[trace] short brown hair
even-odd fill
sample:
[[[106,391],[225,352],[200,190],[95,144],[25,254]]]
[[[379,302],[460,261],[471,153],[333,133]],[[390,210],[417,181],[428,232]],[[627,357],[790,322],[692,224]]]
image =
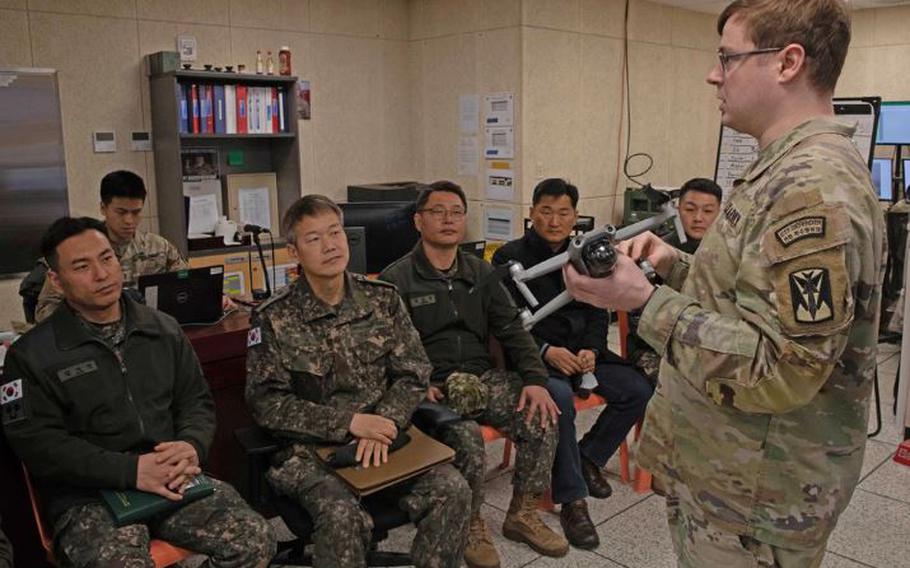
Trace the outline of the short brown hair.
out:
[[[424,187],[420,192],[416,201],[416,209],[419,211],[423,209],[432,194],[438,192],[445,192],[457,195],[460,199],[466,210],[467,208],[467,202],[465,194],[462,188],[456,183],[446,180],[438,180]]]
[[[294,244],[296,240],[294,229],[301,219],[306,216],[315,216],[327,212],[334,212],[343,224],[343,213],[340,207],[336,203],[326,196],[318,194],[310,194],[300,198],[291,205],[284,215],[282,225],[287,243]]]
[[[724,9],[717,21],[717,30],[720,35],[729,19],[735,17],[740,18],[756,48],[784,47],[792,43],[800,44],[808,55],[806,64],[810,80],[815,87],[824,92],[833,92],[844,64],[851,37],[851,22],[849,13],[842,0],[735,0]]]

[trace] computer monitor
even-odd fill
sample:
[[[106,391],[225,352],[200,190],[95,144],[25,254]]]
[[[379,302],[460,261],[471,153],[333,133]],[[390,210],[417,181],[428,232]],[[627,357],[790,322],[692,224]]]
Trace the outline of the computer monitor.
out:
[[[889,158],[874,158],[871,172],[873,184],[876,190],[879,200],[886,201],[893,201],[892,181],[893,179],[892,160]]]
[[[876,144],[895,145],[899,145],[910,144],[910,101],[896,102],[881,102],[879,122],[876,139]]]
[[[357,202],[357,203],[339,203],[344,215],[344,227],[364,227],[366,255],[366,273],[378,273],[394,261],[408,253],[418,241],[419,235],[413,223],[415,208],[414,202]]]

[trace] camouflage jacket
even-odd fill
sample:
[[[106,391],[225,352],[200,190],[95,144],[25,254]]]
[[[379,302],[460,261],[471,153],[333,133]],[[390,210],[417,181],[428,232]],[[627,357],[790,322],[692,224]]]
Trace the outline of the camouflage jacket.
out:
[[[711,520],[729,530],[781,547],[817,546],[825,540],[850,498],[859,476],[865,447],[868,404],[876,366],[877,335],[885,243],[883,217],[871,185],[869,170],[850,140],[851,129],[823,118],[806,122],[765,148],[731,193],[716,224],[708,231],[695,256],[682,255],[665,285],[657,289],[642,314],[638,332],[662,357],[658,392],[648,409],[641,450],[643,464],[672,488],[692,499]]]
[[[253,314],[248,342],[246,400],[257,423],[285,441],[309,444],[343,443],[350,440],[349,427],[354,413],[373,413],[392,419],[401,430],[409,423],[412,413],[426,394],[430,367],[420,340],[394,287],[356,274],[346,273],[345,297],[339,306],[329,306],[313,294],[305,278],[301,278],[258,307]]]
[[[125,288],[136,288],[139,276],[162,273],[188,268],[188,264],[174,245],[163,237],[152,233],[136,233],[133,239],[127,243],[113,246],[122,267],[124,279],[123,284]],[[63,300],[63,295],[51,284],[50,279],[46,279],[39,296],[35,316],[36,322],[40,322],[52,314]]]

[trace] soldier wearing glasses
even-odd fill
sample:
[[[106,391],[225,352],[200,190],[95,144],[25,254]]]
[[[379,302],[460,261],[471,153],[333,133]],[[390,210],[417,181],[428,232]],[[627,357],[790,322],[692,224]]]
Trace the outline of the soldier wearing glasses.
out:
[[[458,246],[465,234],[466,199],[459,185],[444,181],[431,184],[419,195],[414,219],[421,238],[411,253],[387,267],[379,277],[397,286],[433,366],[427,399],[447,404],[469,419],[447,429],[442,440],[457,451],[455,463],[474,491],[465,561],[471,567],[499,567],[499,558],[479,510],[483,502],[484,449],[477,421],[508,433],[519,446],[514,479],[514,493],[502,532],[509,539],[527,543],[541,554],[556,557],[567,554],[568,541],[545,525],[536,510],[538,498],[548,487],[556,448],[556,422],[559,411],[546,389],[547,375],[531,335],[524,330],[508,291],[498,282],[490,282],[486,277],[495,269],[478,257],[460,252]],[[498,339],[514,372],[494,368],[487,343],[491,335]]]
[[[641,461],[668,490],[668,516],[680,566],[816,567],[821,564],[827,540],[857,485],[863,459],[869,401],[875,373],[878,321],[885,242],[883,221],[866,162],[850,139],[854,129],[834,121],[832,97],[850,42],[850,19],[846,5],[839,0],[736,0],[719,15],[720,59],[706,79],[717,89],[723,124],[758,138],[760,154],[727,196],[720,218],[707,233],[695,255],[682,254],[648,233],[622,244],[616,271],[610,278],[595,280],[566,269],[567,287],[577,299],[624,310],[643,308],[638,334],[662,355],[658,388],[648,408],[639,453]],[[631,259],[648,258],[667,284],[654,288]]]

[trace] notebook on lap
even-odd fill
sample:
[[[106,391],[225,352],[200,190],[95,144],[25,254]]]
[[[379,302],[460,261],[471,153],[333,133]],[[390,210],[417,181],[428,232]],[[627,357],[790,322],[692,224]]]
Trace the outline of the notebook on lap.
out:
[[[217,322],[222,316],[223,275],[224,271],[223,265],[187,269],[173,272],[140,276],[138,280],[139,291],[145,299],[146,305],[171,315],[181,324],[207,324]]]

